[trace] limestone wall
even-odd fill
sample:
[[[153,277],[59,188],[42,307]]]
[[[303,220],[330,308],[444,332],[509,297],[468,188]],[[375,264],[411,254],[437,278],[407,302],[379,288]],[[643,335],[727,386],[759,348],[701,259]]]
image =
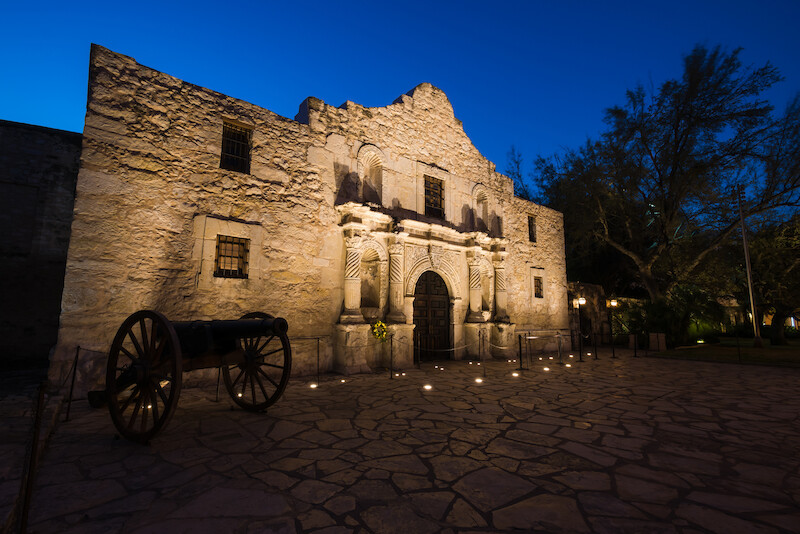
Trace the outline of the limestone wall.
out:
[[[297,119],[308,123],[312,131],[325,135],[325,146],[316,146],[311,154],[333,171],[332,181],[340,198],[348,183],[358,181],[360,157],[365,148],[375,150],[383,159],[383,184],[380,204],[388,208],[399,208],[420,214],[424,212],[424,174],[442,179],[445,187],[445,213],[447,221],[460,231],[484,230],[499,236],[502,232],[502,215],[505,199],[510,188],[510,180],[494,171],[495,165],[480,154],[465,133],[461,121],[455,117],[450,102],[441,90],[424,82],[387,107],[367,108],[348,101],[338,109],[312,97],[303,102]],[[489,194],[485,227],[478,228],[475,197],[481,188]]]
[[[81,134],[0,120],[0,259],[0,369],[26,367],[46,367],[50,349],[56,344],[61,297],[81,143]]]
[[[377,153],[382,158],[384,177],[380,203],[402,215],[406,209],[418,214],[424,212],[424,175],[434,176],[445,181],[445,222],[421,217],[425,221],[449,225],[462,232],[483,231],[492,236],[503,236],[509,241],[507,281],[510,320],[517,324],[517,330],[568,329],[566,273],[562,213],[515,197],[511,180],[495,171],[495,165],[480,154],[468,138],[449,101],[442,91],[426,83],[418,86],[391,105],[381,108],[366,108],[348,101],[338,109],[314,98],[307,99],[301,107],[298,119],[307,122],[311,129],[327,135],[325,145],[312,148],[312,158],[319,163],[326,180],[339,192],[345,187],[347,180],[354,182],[365,179],[361,169],[362,153],[366,150]],[[537,217],[537,243],[529,242],[528,215]],[[542,276],[544,285],[543,299],[534,297],[533,276]],[[488,199],[488,206],[482,214],[477,201],[481,193]],[[466,259],[461,264],[462,282],[466,284]],[[465,284],[460,293],[468,293]]]
[[[50,375],[59,376],[77,344],[91,351],[81,367],[89,382],[100,377],[102,362],[91,363],[107,351],[116,330],[125,317],[137,309],[155,309],[176,320],[238,317],[255,309],[287,318],[292,336],[329,335],[340,310],[343,248],[329,185],[320,180],[317,167],[309,164],[307,154],[312,135],[308,127],[253,105],[207,90],[137,64],[133,59],[93,45],[91,57],[88,104],[72,234],[67,263],[58,348]],[[258,267],[247,280],[206,277],[201,271],[204,246],[208,246],[208,221],[232,229],[233,235],[256,227],[251,244],[251,262]],[[251,171],[248,175],[219,168],[223,119],[253,127]],[[302,353],[304,344],[316,359],[316,342],[297,345],[295,368],[300,369],[311,360]],[[330,343],[324,343],[323,358],[330,352]]]
[[[529,328],[566,328],[566,288],[561,214],[514,198],[511,182],[472,146],[443,91],[424,83],[389,106],[369,109],[349,102],[338,109],[312,97],[304,101],[296,121],[139,65],[133,59],[93,45],[91,57],[88,102],[70,248],[68,253],[58,345],[51,367],[51,377],[61,379],[78,344],[86,350],[78,380],[87,388],[97,385],[113,335],[126,316],[139,309],[156,309],[174,320],[232,318],[257,309],[287,318],[294,349],[294,371],[300,374],[316,372],[316,336],[322,336],[320,360],[323,371],[331,369],[335,329],[343,311],[345,264],[345,232],[355,236],[365,224],[343,220],[361,210],[379,212],[381,247],[394,243],[393,221],[401,221],[414,232],[407,238],[405,265],[449,265],[451,290],[460,300],[454,306],[452,342],[461,344],[463,320],[469,310],[469,262],[481,255],[483,284],[492,283],[492,261],[507,256],[508,309],[512,321]],[[216,234],[250,238],[250,275],[246,280],[212,277]],[[219,169],[223,120],[252,128],[251,170],[248,174]],[[424,217],[424,176],[443,180],[446,220]],[[545,298],[531,299],[531,266],[545,271]],[[536,213],[540,227],[538,244],[527,243],[527,214]],[[371,313],[387,311],[385,294],[369,305]],[[405,289],[406,322],[411,322],[409,294]],[[472,298],[492,299],[493,288]],[[389,260],[380,257],[381,278]],[[362,321],[351,313],[348,320]]]
[[[568,312],[566,266],[563,227],[563,216],[560,212],[514,197],[511,202],[512,209],[507,210],[506,236],[509,240],[508,270],[509,312],[512,322],[517,324],[517,331],[530,330],[568,330]],[[534,244],[529,240],[528,215],[536,217],[537,239]],[[543,298],[535,298],[533,280],[534,276],[543,277]]]

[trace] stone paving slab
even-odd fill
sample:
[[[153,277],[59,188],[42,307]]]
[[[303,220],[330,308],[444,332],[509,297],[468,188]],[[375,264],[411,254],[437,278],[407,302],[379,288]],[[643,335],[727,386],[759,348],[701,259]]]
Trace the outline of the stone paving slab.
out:
[[[427,365],[391,380],[385,375],[327,376],[315,390],[305,380],[293,379],[283,398],[264,415],[234,409],[230,401],[213,402],[213,390],[185,389],[170,425],[146,447],[116,439],[107,411],[73,406],[74,420],[60,424],[52,438],[38,475],[30,518],[32,533],[265,532],[353,532],[402,533],[527,531],[531,532],[662,532],[667,533],[800,532],[800,370],[625,357],[614,360],[605,358],[544,371],[538,366],[513,377],[515,363],[491,362],[484,367],[456,361]]]

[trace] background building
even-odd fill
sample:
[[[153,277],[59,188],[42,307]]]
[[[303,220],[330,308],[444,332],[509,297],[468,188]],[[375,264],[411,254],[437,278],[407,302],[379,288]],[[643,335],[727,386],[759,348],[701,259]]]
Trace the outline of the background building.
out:
[[[81,143],[81,134],[0,120],[0,369],[47,367],[49,351],[56,343],[62,291]]]

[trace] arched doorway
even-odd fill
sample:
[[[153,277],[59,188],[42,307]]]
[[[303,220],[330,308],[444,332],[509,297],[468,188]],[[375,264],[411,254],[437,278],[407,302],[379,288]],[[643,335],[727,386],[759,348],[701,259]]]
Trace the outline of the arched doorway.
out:
[[[449,294],[444,280],[436,273],[432,271],[427,271],[422,274],[417,282],[414,295],[413,316],[414,328],[414,345],[419,361],[428,361],[436,359],[448,359],[452,356],[447,349],[451,348],[450,343],[449,326],[450,322],[449,313]]]

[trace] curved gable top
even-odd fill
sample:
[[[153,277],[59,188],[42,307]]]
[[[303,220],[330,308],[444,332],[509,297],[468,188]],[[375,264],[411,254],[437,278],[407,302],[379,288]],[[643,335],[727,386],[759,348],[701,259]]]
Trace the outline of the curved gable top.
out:
[[[382,149],[391,148],[391,152],[464,176],[476,176],[495,172],[495,165],[481,154],[464,130],[463,123],[455,117],[453,106],[444,91],[427,82],[418,85],[398,98],[391,104],[381,107],[366,107],[348,100],[339,107],[333,107],[318,99],[309,96],[302,104],[295,120],[308,124],[314,132],[327,134],[336,133],[346,136],[353,136],[361,142],[374,145]]]
[[[423,82],[396,99],[392,104],[406,104],[410,102],[415,110],[420,110],[428,112],[432,111],[455,118],[454,111],[451,103],[446,95],[442,90],[427,82]],[[460,125],[462,121],[458,121]]]

